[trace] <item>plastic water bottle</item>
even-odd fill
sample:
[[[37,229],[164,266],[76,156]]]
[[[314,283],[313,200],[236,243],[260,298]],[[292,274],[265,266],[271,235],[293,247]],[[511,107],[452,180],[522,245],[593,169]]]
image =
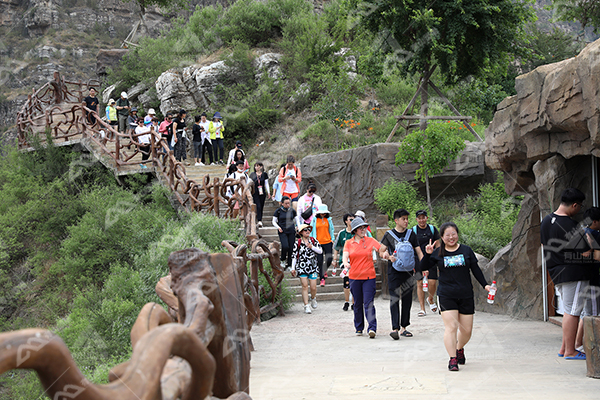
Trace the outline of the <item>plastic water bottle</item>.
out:
[[[424,276],[422,282],[423,292],[428,292],[428,280],[427,276]]]
[[[336,270],[335,265],[332,269],[332,276],[335,277],[336,275]]]
[[[495,295],[497,290],[496,281],[493,281],[489,292],[488,293],[487,301],[489,304],[493,304],[494,303]]]

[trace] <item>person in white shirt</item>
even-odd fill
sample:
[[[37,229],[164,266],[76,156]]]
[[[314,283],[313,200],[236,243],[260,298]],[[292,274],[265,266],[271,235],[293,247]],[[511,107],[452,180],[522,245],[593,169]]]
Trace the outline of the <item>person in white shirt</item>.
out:
[[[315,184],[311,182],[308,184],[306,193],[298,199],[297,212],[298,226],[303,223],[310,224],[317,209],[322,204],[322,200],[319,196],[315,194],[317,189]],[[312,208],[312,211],[309,217],[305,220],[301,215],[310,208]]]
[[[151,130],[150,126],[151,122],[150,120],[146,125],[143,118],[139,117],[137,120],[137,126],[135,130],[135,140],[140,144],[139,149],[142,153],[142,162],[140,166],[144,169],[148,167],[143,163],[143,161],[148,160],[151,151],[150,134]]]
[[[237,142],[236,140],[236,146],[231,150],[230,150],[228,158],[227,165],[231,165],[235,160],[235,154],[237,150],[240,150],[245,158],[245,153],[242,148],[242,142],[238,140]]]

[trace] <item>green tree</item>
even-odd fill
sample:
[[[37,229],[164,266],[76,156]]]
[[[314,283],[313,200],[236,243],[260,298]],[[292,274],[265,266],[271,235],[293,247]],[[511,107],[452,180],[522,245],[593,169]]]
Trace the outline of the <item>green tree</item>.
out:
[[[530,0],[436,0],[365,0],[358,4],[359,20],[370,30],[379,34],[382,41],[396,56],[404,72],[421,74],[421,115],[426,116],[428,112],[428,95],[429,79],[433,68],[439,66],[442,77],[446,83],[454,83],[469,76],[479,76],[490,70],[495,70],[500,66],[506,70],[519,38],[523,35],[526,22],[534,20],[535,16]],[[428,121],[424,117],[420,124],[420,129],[425,130]]]
[[[582,26],[583,30],[589,26],[593,27],[595,33],[600,33],[600,0],[553,0],[552,4],[556,12],[555,19],[565,21],[574,21],[579,22]]]
[[[429,214],[433,216],[433,211],[429,183],[429,177],[439,173],[455,159],[465,147],[464,139],[458,132],[463,128],[462,124],[448,122],[430,123],[424,131],[416,130],[407,135],[400,144],[399,150],[396,156],[396,165],[408,163],[418,163],[419,167],[416,171],[415,178],[422,181],[426,184],[427,202],[429,210]]]

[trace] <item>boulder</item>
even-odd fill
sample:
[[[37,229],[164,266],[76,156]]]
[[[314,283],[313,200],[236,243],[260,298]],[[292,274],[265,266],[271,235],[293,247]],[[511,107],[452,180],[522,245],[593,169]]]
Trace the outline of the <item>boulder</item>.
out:
[[[253,65],[256,72],[255,77],[256,82],[260,82],[265,73],[269,78],[277,80],[282,78],[282,74],[280,65],[280,61],[283,55],[279,53],[267,53],[255,58],[253,61]]]
[[[197,108],[197,105],[185,86],[182,80],[181,74],[174,70],[170,70],[160,75],[155,84],[159,99],[161,103],[160,108],[163,115],[170,111],[178,110],[178,109],[183,108],[187,110],[192,110]]]
[[[517,77],[515,85],[517,94],[505,99],[498,105],[496,113],[485,134],[485,162],[487,167],[503,171],[506,190],[509,194],[525,194],[517,224],[513,229],[511,246],[501,250],[491,262],[488,267],[497,279],[499,287],[497,304],[491,307],[483,306],[487,310],[500,312],[519,317],[542,318],[543,312],[541,259],[539,226],[542,217],[557,209],[562,191],[569,187],[577,187],[585,193],[591,206],[593,197],[592,156],[600,156],[599,120],[600,116],[600,40],[589,45],[576,57],[556,63],[542,66],[527,74]]]
[[[108,68],[113,68],[117,66],[123,57],[130,50],[124,49],[100,49],[96,57],[96,71],[97,75],[102,76],[106,75],[108,72]]]
[[[301,163],[302,178],[301,192],[305,192],[305,188],[310,179],[319,186],[319,193],[324,203],[328,205],[335,218],[341,218],[345,212],[353,212],[359,209],[374,217],[378,212],[374,204],[374,190],[383,186],[388,179],[407,180],[416,183],[419,188],[424,190],[424,184],[415,181],[416,164],[395,165],[395,156],[398,150],[399,143],[382,143],[325,154],[306,156]],[[483,143],[467,143],[467,147],[461,156],[453,162],[441,173],[430,179],[431,190],[435,195],[442,194],[446,196],[472,193],[485,179],[483,160]],[[352,196],[346,195],[352,192]]]

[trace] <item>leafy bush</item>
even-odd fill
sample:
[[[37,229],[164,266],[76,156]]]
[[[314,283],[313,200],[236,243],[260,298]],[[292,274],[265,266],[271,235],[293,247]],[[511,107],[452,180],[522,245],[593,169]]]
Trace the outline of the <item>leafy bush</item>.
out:
[[[380,211],[388,215],[391,226],[393,223],[393,215],[394,211],[400,208],[406,209],[411,215],[415,215],[416,211],[427,208],[426,203],[419,194],[415,186],[407,181],[398,181],[392,178],[385,183],[381,188],[375,189],[375,204]]]
[[[408,104],[415,93],[417,89],[417,85],[409,80],[396,75],[392,77],[392,78],[381,83],[376,88],[377,99],[379,99],[389,106],[396,106],[401,105],[404,107]],[[415,107],[419,107],[420,101],[420,97],[415,104]]]

